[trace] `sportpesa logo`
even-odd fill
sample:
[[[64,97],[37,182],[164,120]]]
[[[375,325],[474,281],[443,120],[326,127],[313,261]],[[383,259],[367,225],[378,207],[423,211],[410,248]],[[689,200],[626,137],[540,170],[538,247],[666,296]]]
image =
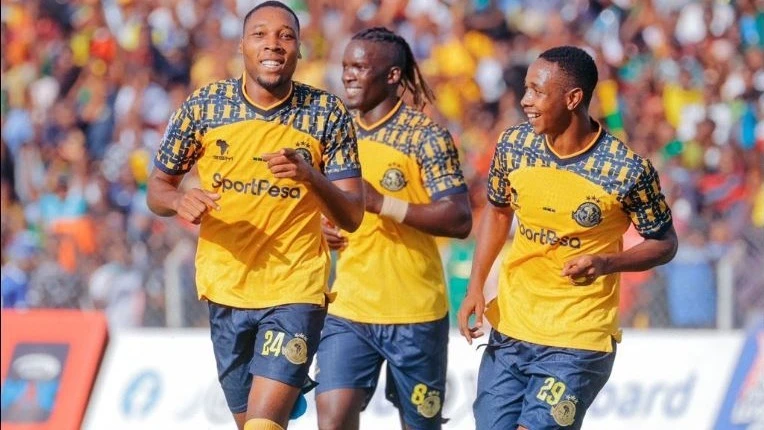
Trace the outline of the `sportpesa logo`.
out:
[[[581,238],[566,236],[559,237],[556,231],[549,229],[542,228],[539,230],[535,230],[530,227],[526,227],[523,223],[518,223],[518,230],[519,234],[528,240],[543,245],[558,246],[568,246],[575,249],[579,249],[581,245]]]
[[[214,173],[212,187],[218,189],[223,193],[230,191],[242,194],[249,194],[255,196],[265,196],[284,199],[288,198],[297,199],[301,198],[301,189],[298,187],[279,187],[272,184],[266,179],[258,179],[254,178],[244,181],[238,180],[234,180],[224,177],[219,173]]]

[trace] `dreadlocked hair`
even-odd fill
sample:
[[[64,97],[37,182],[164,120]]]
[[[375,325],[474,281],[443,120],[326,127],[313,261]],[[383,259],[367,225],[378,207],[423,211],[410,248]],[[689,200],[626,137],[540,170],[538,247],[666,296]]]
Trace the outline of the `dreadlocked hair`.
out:
[[[374,27],[357,32],[351,39],[356,40],[385,43],[396,47],[395,65],[400,67],[402,71],[401,83],[405,91],[411,91],[413,98],[413,103],[418,109],[422,109],[428,102],[432,103],[435,99],[432,89],[428,86],[423,77],[409,45],[402,37],[384,27]]]

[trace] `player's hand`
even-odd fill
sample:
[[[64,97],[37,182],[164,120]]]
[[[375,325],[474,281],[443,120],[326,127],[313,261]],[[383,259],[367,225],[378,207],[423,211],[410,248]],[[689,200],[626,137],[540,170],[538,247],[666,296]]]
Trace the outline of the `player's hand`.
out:
[[[342,234],[340,229],[329,220],[322,215],[321,222],[322,232],[328,244],[330,249],[335,250],[343,250],[347,246],[348,242],[347,237]]]
[[[568,261],[564,264],[561,275],[568,277],[571,283],[578,286],[584,286],[592,284],[597,278],[605,273],[606,259],[600,256],[594,255],[583,255]]]
[[[199,224],[204,215],[212,209],[219,210],[220,208],[217,202],[220,198],[220,194],[204,190],[198,188],[194,188],[182,194],[180,198],[175,202],[174,207],[176,214],[185,220],[195,224]]]
[[[277,152],[262,154],[263,160],[267,162],[267,166],[276,178],[290,178],[302,182],[311,182],[315,169],[306,161],[292,148],[284,148]]]
[[[379,214],[381,210],[384,196],[375,189],[374,186],[365,180],[364,181],[364,189],[366,198],[365,203],[365,211],[372,213]]]
[[[462,335],[467,341],[471,345],[474,338],[480,337],[484,334],[482,330],[483,319],[483,315],[485,307],[485,299],[482,292],[472,292],[470,290],[462,303],[457,315],[459,330]],[[475,316],[475,323],[474,327],[469,327],[469,318],[474,314]]]

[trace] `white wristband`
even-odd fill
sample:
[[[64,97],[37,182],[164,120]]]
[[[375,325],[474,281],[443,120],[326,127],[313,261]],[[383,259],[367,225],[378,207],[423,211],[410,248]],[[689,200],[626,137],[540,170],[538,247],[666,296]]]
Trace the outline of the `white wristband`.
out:
[[[394,220],[399,223],[402,223],[406,216],[409,204],[408,202],[389,196],[383,196],[383,201],[379,215]]]

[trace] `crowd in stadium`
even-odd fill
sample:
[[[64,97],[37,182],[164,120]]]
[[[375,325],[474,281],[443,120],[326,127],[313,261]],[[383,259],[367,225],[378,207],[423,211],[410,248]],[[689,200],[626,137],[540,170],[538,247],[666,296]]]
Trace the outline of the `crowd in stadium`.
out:
[[[733,269],[735,326],[743,326],[764,313],[764,92],[764,10],[758,1],[510,0],[440,1],[436,0],[324,1],[288,1],[302,20],[302,58],[297,69],[296,80],[341,94],[341,54],[351,34],[365,27],[387,26],[406,38],[437,98],[426,112],[450,130],[459,148],[476,220],[485,201],[485,181],[494,146],[501,130],[525,120],[519,101],[528,64],[545,48],[568,44],[587,48],[597,60],[600,78],[593,105],[595,117],[641,155],[649,157],[660,172],[681,244],[672,263],[649,272],[623,275],[621,311],[625,327],[715,327],[719,262]],[[206,324],[205,308],[197,301],[194,280],[195,227],[176,218],[157,218],[147,209],[145,184],[169,116],[193,89],[243,72],[238,47],[242,17],[254,2],[242,0],[81,0],[75,1],[29,0],[2,2],[2,308],[38,307],[104,309],[112,328],[144,326],[193,326]],[[474,243],[470,239],[441,242],[454,307],[463,294]],[[639,238],[632,231],[623,239],[627,247]]]

